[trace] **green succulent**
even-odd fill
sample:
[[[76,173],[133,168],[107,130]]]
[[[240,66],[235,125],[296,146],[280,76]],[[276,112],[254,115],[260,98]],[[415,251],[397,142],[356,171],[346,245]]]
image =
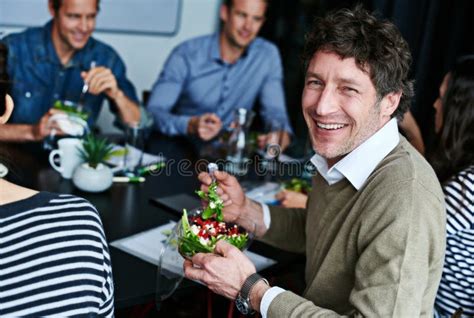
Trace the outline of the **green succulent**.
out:
[[[80,155],[83,160],[89,164],[89,166],[95,169],[99,164],[106,161],[110,156],[112,152],[113,146],[112,144],[108,142],[107,138],[101,138],[96,136],[92,134],[88,134],[83,140],[83,146],[80,150]]]

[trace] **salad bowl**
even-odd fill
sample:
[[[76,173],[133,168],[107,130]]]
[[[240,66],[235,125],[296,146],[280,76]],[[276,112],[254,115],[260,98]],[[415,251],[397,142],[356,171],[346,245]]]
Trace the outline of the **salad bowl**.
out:
[[[156,300],[157,305],[167,298],[171,296],[176,289],[181,283],[184,277],[183,264],[185,259],[191,259],[193,255],[200,252],[207,253],[213,253],[216,242],[223,239],[241,250],[247,249],[254,239],[255,231],[247,231],[241,227],[232,223],[220,222],[211,217],[205,220],[201,219],[205,209],[201,208],[195,208],[183,214],[182,218],[172,229],[162,247],[159,258],[157,275]],[[214,232],[211,228],[221,232],[219,238],[211,239],[211,234],[205,239],[205,232]],[[227,235],[224,235],[224,225],[225,227]],[[188,224],[183,226],[183,222]],[[247,223],[254,224],[252,221]]]
[[[215,217],[203,217],[204,209],[198,208],[188,212],[185,210],[181,219],[176,228],[176,233],[178,244],[178,251],[184,258],[191,259],[194,254],[199,253],[213,253],[216,245],[219,240],[223,240],[227,242],[241,250],[247,249],[253,240],[254,236],[255,230],[248,231],[242,227],[236,224],[217,220]]]

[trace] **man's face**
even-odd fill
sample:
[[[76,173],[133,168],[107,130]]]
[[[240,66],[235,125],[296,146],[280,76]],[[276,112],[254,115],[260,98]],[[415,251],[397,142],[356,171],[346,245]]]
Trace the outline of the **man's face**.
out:
[[[50,12],[54,18],[53,33],[53,40],[58,41],[60,46],[66,50],[71,50],[76,51],[82,49],[86,44],[95,28],[97,12],[97,0],[63,0],[62,5],[56,13],[50,6]]]
[[[388,103],[385,96],[381,101],[377,101],[376,90],[367,72],[362,71],[357,65],[354,58],[341,59],[339,55],[330,52],[318,51],[311,60],[307,69],[302,100],[303,114],[309,130],[309,134],[315,151],[320,155],[327,159],[329,166],[333,165],[343,157],[369,138],[389,120],[391,114],[396,108],[387,107]],[[397,106],[399,101],[395,98]]]
[[[224,5],[221,8],[220,15],[223,22],[224,23],[222,31],[230,43],[235,46],[242,49],[246,48],[257,35],[265,19],[265,13],[267,5],[263,0],[234,0],[231,8]]]

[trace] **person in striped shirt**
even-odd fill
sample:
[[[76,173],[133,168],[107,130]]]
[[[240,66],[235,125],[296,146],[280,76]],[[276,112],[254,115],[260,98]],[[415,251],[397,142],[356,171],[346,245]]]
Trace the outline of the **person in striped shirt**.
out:
[[[442,277],[435,303],[436,311],[439,317],[450,316],[460,308],[466,316],[474,316],[474,128],[474,56],[468,56],[460,59],[452,71],[445,76],[439,90],[439,96],[434,105],[436,111],[435,120],[435,130],[438,135],[438,143],[431,158],[431,162],[443,186],[447,211],[447,241],[445,261]]]
[[[3,179],[8,171],[4,164],[0,164],[0,317],[39,316],[64,316],[110,317],[114,315],[114,291],[109,253],[102,225],[97,211],[89,202],[81,198],[69,195],[39,192],[16,185]],[[9,95],[2,95],[0,99],[5,99],[6,103],[0,103],[0,126],[7,121],[13,109],[13,102]],[[0,85],[7,84],[3,80]],[[2,48],[0,55],[4,52]]]

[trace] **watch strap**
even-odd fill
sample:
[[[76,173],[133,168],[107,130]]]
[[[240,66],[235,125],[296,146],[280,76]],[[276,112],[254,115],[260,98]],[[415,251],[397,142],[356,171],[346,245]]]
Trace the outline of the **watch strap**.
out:
[[[249,306],[253,313],[254,309],[252,307],[251,309],[250,300],[250,294],[252,290],[253,287],[261,280],[262,280],[268,285],[269,285],[268,281],[260,275],[257,273],[253,273],[255,274],[250,275],[244,282],[240,291],[240,296],[247,301]]]

